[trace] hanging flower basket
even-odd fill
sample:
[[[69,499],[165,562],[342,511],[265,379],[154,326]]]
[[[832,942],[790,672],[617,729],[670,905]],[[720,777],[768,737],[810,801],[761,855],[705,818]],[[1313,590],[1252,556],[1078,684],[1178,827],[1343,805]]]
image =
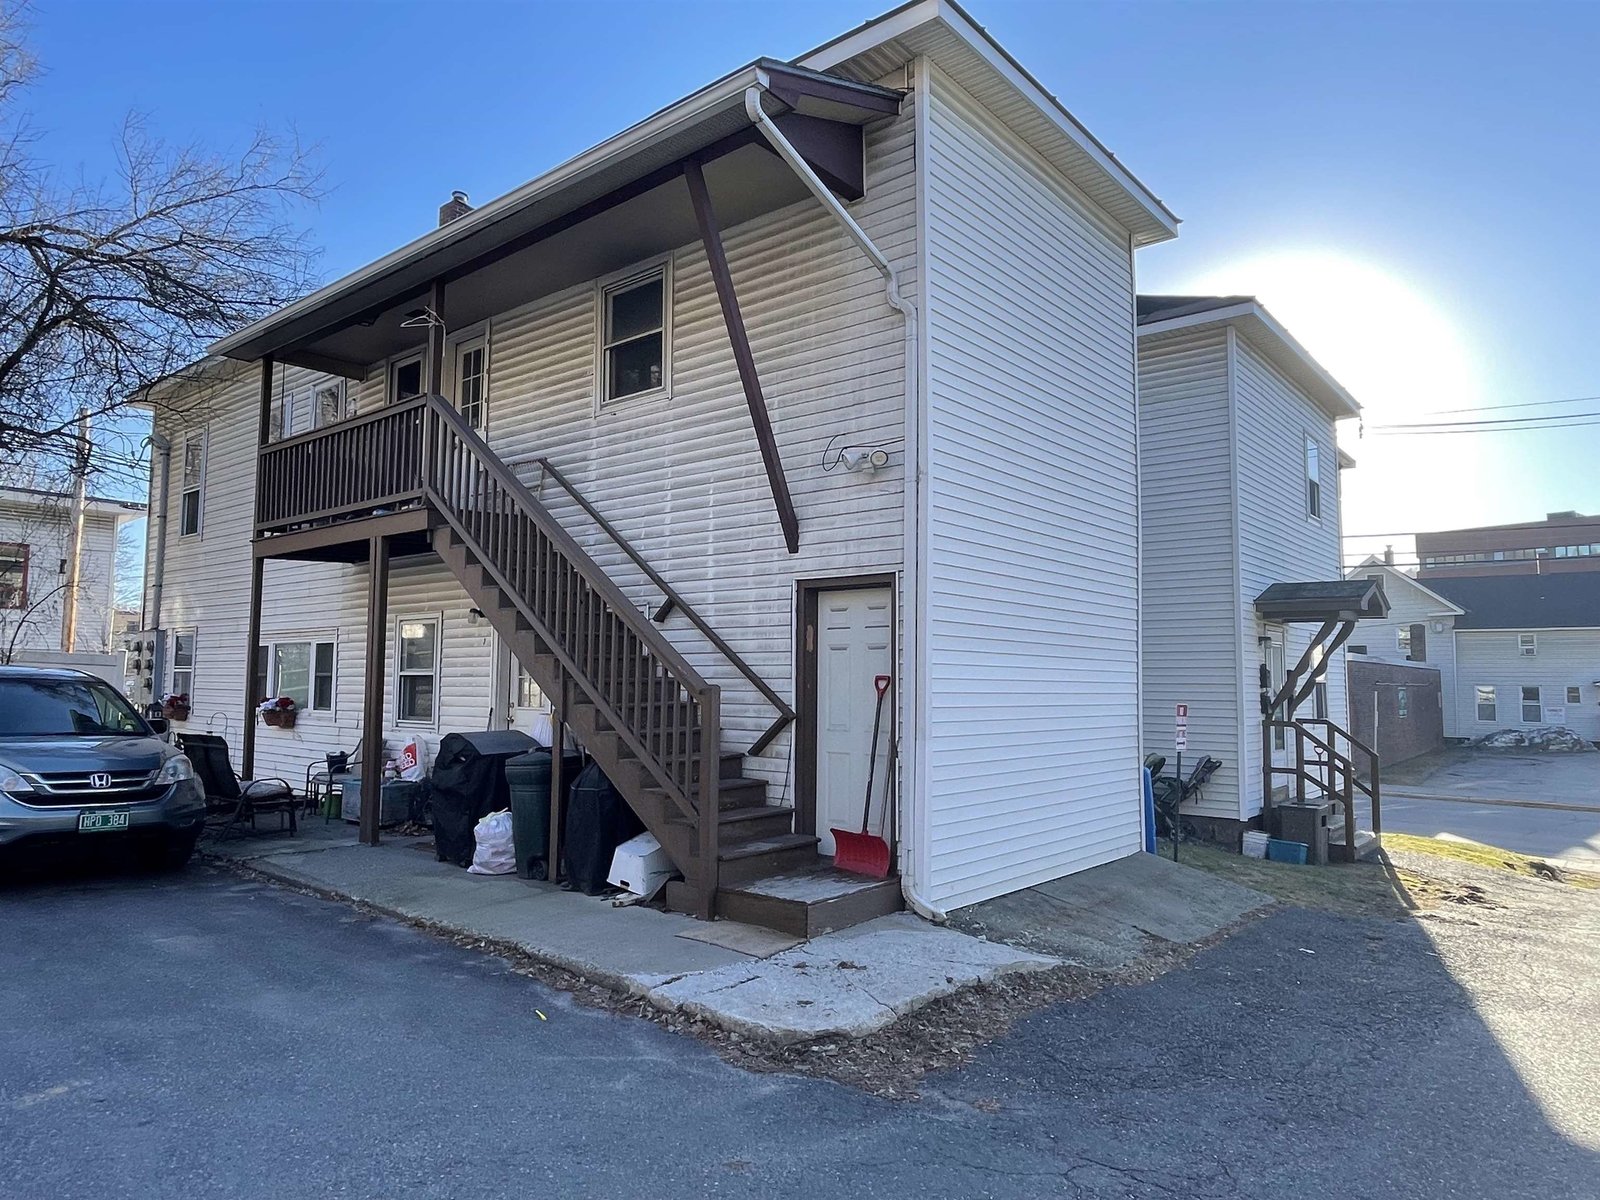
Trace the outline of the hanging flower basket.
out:
[[[161,707],[163,717],[170,721],[186,722],[190,715],[190,702],[187,694],[170,694],[163,697]]]
[[[258,707],[264,724],[276,728],[291,729],[295,726],[298,710],[292,697],[280,697],[263,701]]]

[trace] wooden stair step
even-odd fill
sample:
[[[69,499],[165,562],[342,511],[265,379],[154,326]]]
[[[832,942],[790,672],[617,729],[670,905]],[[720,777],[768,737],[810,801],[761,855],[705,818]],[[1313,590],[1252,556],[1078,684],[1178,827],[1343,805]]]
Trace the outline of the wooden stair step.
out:
[[[793,809],[775,805],[757,804],[719,809],[718,820],[724,842],[755,836],[766,836],[792,832]],[[667,818],[670,824],[691,832],[695,830],[696,824],[679,812]]]
[[[898,877],[877,879],[841,873],[823,859],[814,865],[771,875],[719,889],[715,913],[720,918],[758,925],[807,939],[900,911],[904,905]],[[690,886],[676,881],[668,884],[665,896],[668,907],[692,912],[696,894]]]

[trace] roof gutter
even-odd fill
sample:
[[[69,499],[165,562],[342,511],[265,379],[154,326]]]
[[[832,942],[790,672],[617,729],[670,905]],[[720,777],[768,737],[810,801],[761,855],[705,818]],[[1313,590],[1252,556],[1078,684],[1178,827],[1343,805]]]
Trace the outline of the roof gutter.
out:
[[[897,272],[883,251],[877,246],[831,190],[820,179],[763,108],[762,99],[766,83],[764,75],[744,92],[745,111],[754,126],[884,278],[886,302],[903,317],[907,409],[920,402],[918,331],[919,321],[915,304],[903,294]],[[914,856],[907,852],[904,838],[900,839],[901,889],[908,906],[921,917],[943,923],[948,913],[926,897],[922,891]],[[916,754],[899,755],[902,772],[901,804],[908,809],[918,809],[922,791],[915,776]],[[916,836],[924,836],[926,825],[918,813],[897,823],[897,828],[917,831]],[[906,562],[916,562],[915,547],[906,547]],[[917,493],[919,505],[923,480],[917,478]],[[914,733],[919,724],[914,718],[910,724]],[[917,701],[914,693],[910,702],[914,711]]]

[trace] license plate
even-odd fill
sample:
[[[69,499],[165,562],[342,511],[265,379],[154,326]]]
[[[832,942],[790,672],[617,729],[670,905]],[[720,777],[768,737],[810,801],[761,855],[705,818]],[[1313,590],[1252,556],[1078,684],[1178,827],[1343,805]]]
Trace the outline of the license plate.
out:
[[[78,831],[85,832],[114,831],[128,829],[130,824],[130,813],[126,811],[95,811],[91,812],[80,812],[78,820]]]

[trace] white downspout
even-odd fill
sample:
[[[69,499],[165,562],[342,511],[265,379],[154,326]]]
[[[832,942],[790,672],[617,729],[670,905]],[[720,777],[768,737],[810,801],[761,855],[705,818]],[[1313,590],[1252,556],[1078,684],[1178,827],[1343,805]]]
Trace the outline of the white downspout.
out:
[[[158,458],[154,464],[157,478],[156,502],[153,507],[154,525],[154,555],[147,561],[151,576],[149,583],[149,609],[142,622],[146,629],[162,629],[162,605],[164,585],[164,571],[167,537],[170,466],[172,447],[170,439],[152,430],[149,440]],[[147,545],[150,534],[147,524]]]
[[[921,404],[918,335],[919,321],[915,303],[902,294],[897,274],[891,263],[765,112],[761,102],[763,88],[755,85],[745,91],[745,109],[750,120],[777,153],[846,232],[885,279],[885,301],[904,318],[906,400],[909,410]],[[926,839],[925,821],[921,824],[920,783],[915,770],[916,754],[901,754],[901,773],[906,785],[901,804],[913,814],[913,819],[897,822],[902,849],[901,890],[910,909],[926,919],[943,922],[948,914],[921,894],[913,866],[916,857],[904,852],[906,829],[913,829],[915,838]],[[919,728],[917,714],[922,706],[916,693],[911,700],[911,720],[906,722],[913,730],[913,747]],[[914,547],[907,545],[905,557],[908,565],[915,563]],[[917,476],[918,469],[908,453],[907,470]],[[914,609],[918,599],[915,588],[909,602]],[[917,679],[915,692],[919,693],[926,681]],[[914,494],[920,497],[921,480],[918,476]],[[914,662],[917,654],[915,646],[909,651]]]

